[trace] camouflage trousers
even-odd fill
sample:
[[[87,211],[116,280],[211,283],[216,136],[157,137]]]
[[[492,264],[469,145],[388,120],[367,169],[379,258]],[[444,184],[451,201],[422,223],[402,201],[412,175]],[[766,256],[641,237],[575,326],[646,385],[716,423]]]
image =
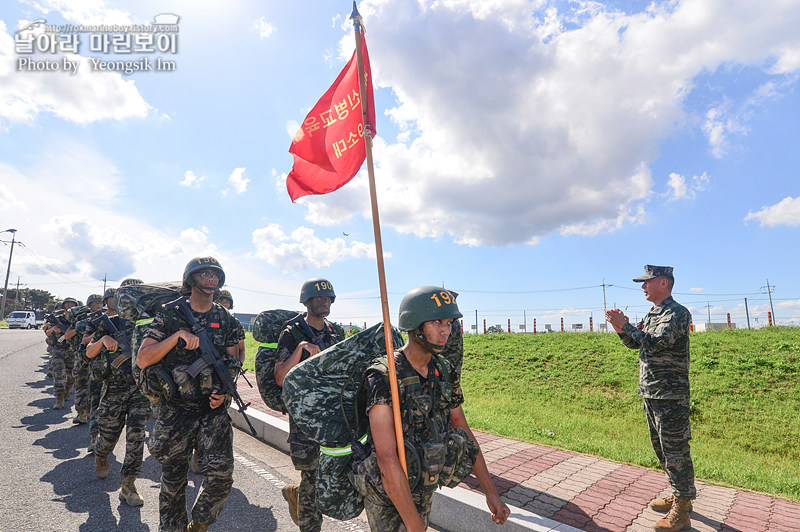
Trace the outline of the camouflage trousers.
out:
[[[323,516],[316,502],[316,491],[317,469],[301,470],[301,479],[298,491],[298,524],[301,532],[319,532],[322,526]]]
[[[393,505],[380,503],[377,498],[365,497],[364,504],[370,528],[373,532],[405,532],[406,528],[399,514]],[[433,490],[425,493],[418,493],[412,492],[412,498],[425,527],[428,526],[432,506],[433,496]]]
[[[76,354],[73,371],[73,375],[75,390],[75,408],[78,413],[85,411],[88,415],[90,408],[89,371],[88,365],[82,359],[80,354]]]
[[[89,429],[91,434],[95,434],[99,433],[99,428],[97,420],[97,413],[102,395],[105,381],[96,381],[90,378],[89,383],[90,414],[89,421]]]
[[[63,394],[72,389],[74,383],[73,376],[73,370],[75,359],[75,355],[70,349],[54,346],[52,352],[50,367],[54,379],[53,389],[54,395]]]
[[[188,478],[189,460],[193,450],[197,449],[198,465],[204,480],[191,512],[192,521],[209,525],[215,523],[232,489],[234,460],[233,455],[233,435],[231,421],[224,406],[209,412],[208,406],[198,402],[162,402],[157,405],[155,425],[149,441],[149,450],[162,467],[161,486],[159,498],[160,532],[184,532],[188,524],[186,512],[186,493]]]
[[[94,452],[96,456],[105,457],[111,453],[117,444],[123,428],[126,428],[126,446],[125,455],[121,471],[122,476],[139,476],[143,458],[144,439],[146,423],[151,414],[150,402],[142,395],[130,378],[117,379],[113,377],[107,381],[97,412],[97,422],[99,430]]]
[[[644,407],[652,445],[661,466],[666,473],[674,494],[679,497],[690,499],[696,499],[695,478],[689,443],[691,439],[690,416],[690,399],[650,399],[644,398]]]

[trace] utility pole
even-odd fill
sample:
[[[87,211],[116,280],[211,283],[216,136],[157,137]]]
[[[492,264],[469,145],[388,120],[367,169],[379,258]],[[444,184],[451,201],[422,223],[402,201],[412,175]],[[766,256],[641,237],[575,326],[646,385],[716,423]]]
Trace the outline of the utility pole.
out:
[[[106,287],[106,283],[107,279],[106,280],[107,274],[104,274],[104,283],[103,294],[105,294]]]
[[[17,282],[15,294],[14,309],[15,311],[19,309],[18,305],[19,299],[19,290],[20,278],[18,275],[18,280]]]
[[[605,291],[606,285],[604,277],[602,286],[603,290],[604,305],[603,306],[604,312],[605,328],[605,332],[608,332],[608,321],[606,316],[605,318],[605,310],[607,309],[606,296],[606,289]],[[607,285],[610,286],[612,285]]]
[[[773,323],[775,325],[777,325],[777,321],[773,306],[771,295],[771,291],[774,291],[775,287],[773,284],[771,287],[767,278],[767,282],[766,287],[762,287],[762,290],[766,288],[769,298],[771,311]]]
[[[3,232],[11,232],[12,234],[11,248],[9,256],[7,271],[4,287],[2,305],[0,305],[0,319],[3,319],[5,316],[5,310],[7,298],[7,289],[10,272],[11,263],[13,255],[13,251],[15,242],[15,237],[16,229],[8,229]]]
[[[708,321],[709,327],[710,329],[711,321],[710,306],[710,302],[707,302],[708,316]]]
[[[527,325],[526,316],[526,312],[527,311],[523,310],[523,330],[526,334],[527,332]]]
[[[476,308],[475,313],[475,321],[476,319],[475,326],[475,334],[477,335],[479,330],[478,327],[478,311]]]
[[[747,298],[744,298],[744,302],[745,306],[747,321],[748,330],[751,330],[750,322],[748,305],[747,300]]]

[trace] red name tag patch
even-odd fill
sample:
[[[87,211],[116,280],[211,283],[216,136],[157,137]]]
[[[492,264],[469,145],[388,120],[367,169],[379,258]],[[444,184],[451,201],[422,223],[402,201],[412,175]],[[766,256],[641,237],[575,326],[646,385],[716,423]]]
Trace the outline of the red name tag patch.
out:
[[[220,324],[218,323],[212,323],[214,322],[210,323],[210,327],[213,328],[219,329],[220,328]]]

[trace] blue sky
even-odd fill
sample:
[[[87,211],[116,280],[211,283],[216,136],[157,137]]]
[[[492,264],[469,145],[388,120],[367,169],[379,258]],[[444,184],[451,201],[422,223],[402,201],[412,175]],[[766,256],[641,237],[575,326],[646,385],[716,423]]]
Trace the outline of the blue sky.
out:
[[[746,326],[744,298],[748,298],[752,326],[765,324],[769,303],[762,287],[774,285],[773,303],[779,323],[800,324],[800,283],[797,272],[800,225],[800,86],[800,3],[703,0],[656,2],[586,2],[451,0],[408,2],[373,0],[358,4],[366,25],[375,92],[378,136],[374,151],[390,307],[394,320],[401,296],[416,285],[435,284],[457,290],[466,326],[504,324],[536,326],[601,322],[605,282],[607,303],[640,318],[650,306],[632,280],[649,263],[675,266],[676,298],[691,309],[695,322],[724,321],[727,311],[740,327]],[[302,281],[316,276],[330,279],[338,295],[331,317],[345,324],[380,321],[377,273],[365,170],[337,193],[290,202],[284,183],[293,161],[287,150],[298,125],[348,60],[354,47],[349,2],[201,2],[24,0],[4,3],[0,13],[0,227],[14,227],[23,246],[15,249],[9,282],[82,299],[129,276],[155,281],[178,279],[190,257],[212,254],[221,261],[238,311],[252,313],[271,308],[300,308],[297,298]],[[161,12],[179,15],[176,53],[103,54],[90,50],[90,33],[81,33],[79,52],[20,54],[14,33],[32,21],[45,18],[47,25],[148,24]],[[92,70],[93,61],[173,60],[176,70],[125,73]],[[44,61],[80,61],[77,73],[20,70],[21,57]],[[6,269],[9,246],[2,246],[0,267]]]

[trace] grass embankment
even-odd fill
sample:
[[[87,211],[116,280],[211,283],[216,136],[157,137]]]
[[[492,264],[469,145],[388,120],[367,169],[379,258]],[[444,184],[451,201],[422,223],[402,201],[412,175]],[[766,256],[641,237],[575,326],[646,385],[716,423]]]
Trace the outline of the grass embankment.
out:
[[[657,468],[658,464],[650,445],[641,399],[637,398],[638,378],[638,352],[624,347],[616,335],[560,333],[536,335],[501,334],[465,337],[465,357],[462,384],[466,398],[465,410],[472,427],[518,440],[545,444],[636,465]],[[692,453],[697,478],[800,500],[800,329],[766,327],[757,331],[729,331],[692,334],[690,381],[692,393]]]
[[[638,396],[638,352],[624,347],[615,334],[585,333],[552,333],[533,336],[518,334],[466,335],[464,343],[465,354],[462,383],[466,401],[464,407],[472,427],[509,438],[562,448],[629,464],[659,468],[650,444],[641,400]],[[697,478],[800,500],[800,328],[770,328],[692,334],[690,381],[692,393],[692,453]],[[248,332],[246,368],[252,372],[258,345]]]

